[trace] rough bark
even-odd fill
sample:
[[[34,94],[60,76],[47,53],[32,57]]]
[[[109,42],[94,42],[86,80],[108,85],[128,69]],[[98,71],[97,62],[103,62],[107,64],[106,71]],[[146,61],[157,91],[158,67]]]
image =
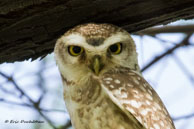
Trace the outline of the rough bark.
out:
[[[164,24],[180,19],[189,19],[194,17],[194,0],[0,0],[0,63],[7,62],[22,61],[31,58],[33,60],[39,57],[43,57],[52,52],[57,38],[70,28],[78,24],[86,23],[90,22],[105,23],[111,23],[122,27],[126,29],[130,32],[134,32],[156,25],[160,24]]]

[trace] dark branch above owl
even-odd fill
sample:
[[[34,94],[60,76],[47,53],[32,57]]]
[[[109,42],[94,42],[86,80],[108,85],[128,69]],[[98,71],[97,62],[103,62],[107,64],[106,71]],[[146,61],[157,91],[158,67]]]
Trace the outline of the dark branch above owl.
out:
[[[173,21],[180,19],[189,19],[194,18],[194,0],[123,0],[125,1],[117,0],[101,0],[97,1],[87,0],[22,0],[18,1],[14,0],[0,0],[0,63],[7,62],[21,61],[26,60],[31,58],[33,60],[39,57],[43,57],[52,52],[55,44],[56,39],[66,31],[76,25],[90,22],[103,23],[111,23],[122,27],[130,32],[135,32],[151,27],[155,25],[166,24]]]

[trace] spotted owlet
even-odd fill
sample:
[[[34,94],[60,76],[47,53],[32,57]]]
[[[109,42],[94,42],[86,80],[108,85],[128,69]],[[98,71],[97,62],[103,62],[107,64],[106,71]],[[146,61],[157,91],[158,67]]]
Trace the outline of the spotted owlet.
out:
[[[80,25],[73,28],[68,31],[58,39],[54,50],[56,61],[60,71],[64,87],[64,98],[68,112],[69,112],[72,124],[75,129],[175,129],[173,122],[160,98],[154,90],[142,76],[138,65],[136,49],[134,42],[128,32],[116,26],[108,24],[97,24],[92,23],[88,24]]]

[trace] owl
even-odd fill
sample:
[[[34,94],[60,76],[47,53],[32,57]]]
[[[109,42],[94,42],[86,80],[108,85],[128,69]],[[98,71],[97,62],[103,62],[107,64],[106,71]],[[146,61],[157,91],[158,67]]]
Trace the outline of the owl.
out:
[[[64,87],[64,100],[72,122],[74,129],[175,129],[173,122],[167,110],[158,95],[145,79],[142,76],[138,63],[136,49],[134,42],[128,32],[121,28],[110,24],[103,24],[89,23],[87,24],[79,25],[69,30],[57,40],[54,51],[56,60],[61,76]]]

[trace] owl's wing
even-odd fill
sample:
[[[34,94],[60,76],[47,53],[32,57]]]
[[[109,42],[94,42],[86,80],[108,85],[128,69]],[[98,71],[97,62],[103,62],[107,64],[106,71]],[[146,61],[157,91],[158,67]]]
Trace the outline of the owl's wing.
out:
[[[140,124],[141,128],[142,129],[143,125],[143,129],[147,128],[148,129],[175,129],[174,125],[164,105],[161,100],[157,94],[154,90],[142,76],[134,71],[130,70],[123,70],[125,71],[117,72],[106,72],[100,80],[101,87],[105,90],[104,91],[115,104],[127,115],[129,119],[134,121],[134,123]]]

